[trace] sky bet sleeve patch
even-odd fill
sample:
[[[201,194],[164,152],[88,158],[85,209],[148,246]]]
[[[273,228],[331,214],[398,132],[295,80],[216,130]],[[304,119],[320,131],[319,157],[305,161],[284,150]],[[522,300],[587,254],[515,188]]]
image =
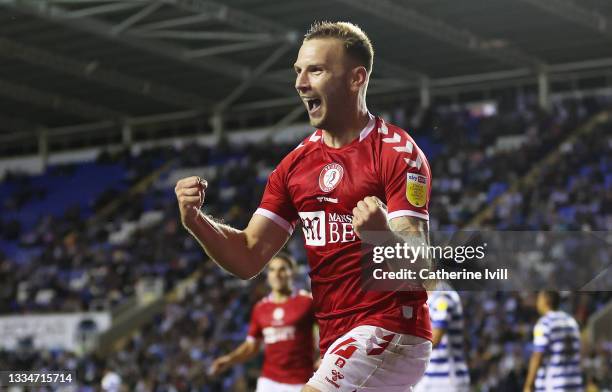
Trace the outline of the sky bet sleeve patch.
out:
[[[427,192],[428,178],[422,175],[413,173],[407,173],[406,197],[410,204],[416,207],[421,207],[425,206],[427,199]]]

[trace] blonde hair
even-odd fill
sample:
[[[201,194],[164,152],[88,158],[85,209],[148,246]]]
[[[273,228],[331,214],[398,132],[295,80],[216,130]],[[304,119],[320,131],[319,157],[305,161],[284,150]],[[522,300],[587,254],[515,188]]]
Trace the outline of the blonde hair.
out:
[[[373,65],[374,50],[371,41],[362,29],[356,25],[349,22],[335,22],[323,21],[313,23],[304,37],[304,41],[323,38],[335,38],[342,42],[347,54],[366,68],[368,74],[371,72]]]

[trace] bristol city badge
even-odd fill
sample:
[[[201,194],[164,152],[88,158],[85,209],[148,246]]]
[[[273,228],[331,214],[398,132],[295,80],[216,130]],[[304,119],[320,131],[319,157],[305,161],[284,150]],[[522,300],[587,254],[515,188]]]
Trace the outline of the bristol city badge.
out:
[[[340,164],[334,163],[330,163],[325,166],[321,171],[319,177],[319,185],[321,190],[326,193],[330,192],[337,187],[341,180],[343,176],[344,169]]]
[[[283,309],[283,308],[278,307],[276,308],[275,308],[272,315],[273,319],[277,321],[281,321],[284,317],[285,313]]]

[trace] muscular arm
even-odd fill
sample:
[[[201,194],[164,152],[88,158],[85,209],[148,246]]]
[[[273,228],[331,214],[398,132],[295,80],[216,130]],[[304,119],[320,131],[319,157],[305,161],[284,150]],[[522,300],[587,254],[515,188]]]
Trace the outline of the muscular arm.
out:
[[[392,219],[389,223],[391,230],[404,241],[414,246],[420,246],[424,243],[428,245],[429,241],[428,222],[422,219],[409,216],[403,216]]]
[[[533,352],[533,353],[530,359],[528,371],[524,387],[524,391],[532,391],[534,384],[538,368],[539,368],[542,362],[543,352]]]
[[[411,249],[422,249],[419,253],[409,255],[411,263],[404,259],[395,261],[389,259],[391,270],[403,267],[417,271],[431,268],[430,254],[424,248],[429,245],[428,221],[410,216],[402,216],[394,218],[387,223],[387,208],[377,197],[369,196],[358,202],[353,211],[353,227],[356,234],[366,243],[394,247],[398,244],[403,247],[405,243]]]
[[[407,216],[402,216],[393,219],[388,223],[394,235],[393,243],[405,244],[411,249],[421,249],[419,253],[413,254],[411,259],[415,262],[408,263],[403,260],[395,264],[415,271],[419,271],[423,269],[431,270],[432,266],[432,261],[429,253],[426,248],[430,244],[428,226],[428,221],[418,218]],[[418,277],[417,279],[428,289],[435,287],[436,281],[429,279],[423,282]]]
[[[259,273],[270,259],[280,250],[290,236],[288,232],[268,218],[255,214],[243,231],[215,221],[212,217],[207,216],[199,210],[204,200],[204,193],[207,183],[197,177],[189,177],[178,182],[175,189],[181,214],[181,219],[184,226],[197,240],[210,258],[227,271],[243,279],[250,279]]]
[[[260,215],[253,215],[247,227],[243,230],[237,230],[227,225],[216,222],[212,219],[200,213],[196,221],[185,227],[198,241],[210,258],[227,271],[243,279],[249,279],[257,275],[265,266],[270,259],[283,247],[289,236],[285,230],[269,219]]]
[[[418,218],[407,216],[403,216],[392,219],[389,223],[390,228],[396,236],[396,240],[405,243],[413,249],[423,248],[421,257],[417,258],[413,266],[418,269],[431,267],[431,261],[424,247],[429,246],[430,242],[429,238],[428,221]]]

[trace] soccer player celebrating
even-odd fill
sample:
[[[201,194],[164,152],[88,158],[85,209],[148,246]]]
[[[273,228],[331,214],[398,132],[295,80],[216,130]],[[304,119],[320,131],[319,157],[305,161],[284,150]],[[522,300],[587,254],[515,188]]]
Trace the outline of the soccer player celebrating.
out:
[[[309,265],[315,313],[320,332],[321,365],[304,388],[303,392],[376,390],[389,392],[410,390],[423,375],[431,350],[431,329],[425,290],[387,291],[365,290],[361,284],[361,242],[372,241],[374,231],[388,243],[403,241],[418,247],[428,243],[428,209],[431,179],[429,164],[421,150],[405,131],[370,114],[366,105],[366,92],[373,65],[373,50],[370,40],[362,30],[351,23],[315,23],[305,36],[294,65],[296,76],[295,87],[307,110],[311,125],[318,129],[284,158],[270,176],[260,205],[245,229],[238,230],[219,223],[201,212],[207,183],[198,177],[189,177],[178,181],[175,189],[183,223],[215,262],[238,277],[249,279],[256,275],[289,238],[297,223],[301,221]],[[428,264],[421,257],[417,264]]]
[[[542,291],[538,293],[536,307],[541,316],[534,328],[534,351],[530,359],[527,377],[525,383],[524,392],[529,392],[534,391],[553,391],[557,392],[584,391],[580,361],[580,334],[578,325],[574,318],[562,311],[558,310],[561,298],[557,292],[549,291]]]
[[[313,335],[314,316],[311,296],[306,292],[293,292],[293,273],[295,269],[295,263],[289,255],[280,252],[269,262],[267,278],[272,293],[257,303],[253,310],[247,339],[234,351],[215,360],[211,367],[211,375],[217,375],[235,364],[244,362],[254,357],[259,351],[262,338],[265,345],[263,370],[258,380],[256,392],[299,392],[313,373],[314,346]]]
[[[421,392],[468,392],[470,381],[468,370],[465,358],[465,351],[463,334],[464,324],[464,319],[461,301],[457,292],[440,284],[435,291],[428,292],[429,296],[428,300],[433,330],[433,349],[429,364],[422,379],[414,390]]]

